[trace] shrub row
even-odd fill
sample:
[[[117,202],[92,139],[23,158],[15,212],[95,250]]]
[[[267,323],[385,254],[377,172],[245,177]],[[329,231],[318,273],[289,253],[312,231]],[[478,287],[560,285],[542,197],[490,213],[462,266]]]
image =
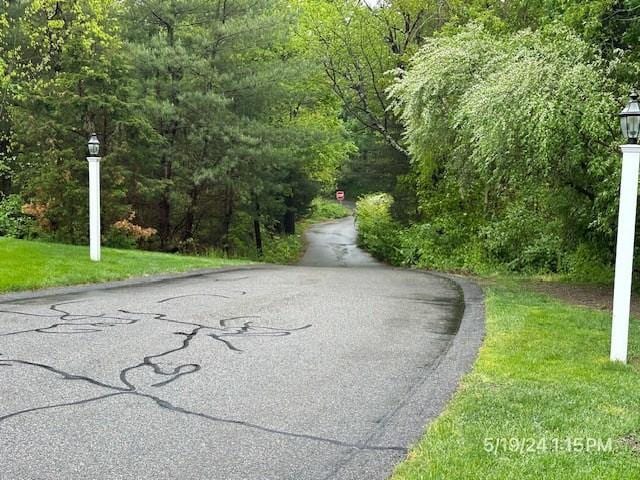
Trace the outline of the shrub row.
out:
[[[576,281],[607,282],[612,279],[612,266],[601,259],[600,253],[584,242],[571,252],[563,250],[560,243],[550,234],[544,234],[544,229],[540,226],[541,235],[525,234],[532,227],[524,224],[520,227],[521,236],[511,236],[501,235],[496,225],[487,226],[477,225],[471,220],[463,227],[452,218],[440,217],[432,223],[421,223],[405,226],[394,220],[391,213],[394,199],[388,194],[378,193],[362,197],[357,203],[356,213],[359,244],[377,258],[392,264],[437,270],[483,274],[499,272],[513,272],[531,274],[559,273],[568,279]]]

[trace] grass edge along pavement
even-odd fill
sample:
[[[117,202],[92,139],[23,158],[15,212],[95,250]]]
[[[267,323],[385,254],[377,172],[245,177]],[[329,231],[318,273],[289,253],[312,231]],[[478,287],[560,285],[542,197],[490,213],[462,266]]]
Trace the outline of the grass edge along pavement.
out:
[[[51,287],[77,285],[106,282],[163,273],[176,273],[191,270],[250,264],[252,261],[241,259],[230,259],[211,256],[198,257],[145,251],[102,248],[102,261],[98,265],[89,259],[89,247],[46,242],[21,240],[0,236],[0,293],[39,289]]]
[[[562,303],[546,295],[527,291],[520,282],[501,281],[486,287],[486,336],[472,371],[465,376],[445,411],[428,427],[424,436],[413,448],[405,461],[397,467],[392,480],[459,479],[557,479],[580,478],[616,480],[640,478],[640,321],[631,321],[630,365],[609,363],[610,313]]]

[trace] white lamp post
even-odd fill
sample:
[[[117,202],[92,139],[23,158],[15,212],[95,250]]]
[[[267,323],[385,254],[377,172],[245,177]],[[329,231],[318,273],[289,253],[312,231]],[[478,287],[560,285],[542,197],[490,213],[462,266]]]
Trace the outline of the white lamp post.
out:
[[[100,145],[97,135],[93,133],[88,142],[89,156],[86,158],[89,163],[89,205],[90,227],[90,258],[94,261],[100,261],[100,245],[101,241],[100,222],[100,165],[101,157],[98,156]]]
[[[633,261],[638,184],[638,179],[640,160],[640,146],[638,142],[640,131],[640,105],[638,101],[639,95],[633,91],[630,96],[630,101],[620,114],[621,126],[623,134],[627,139],[627,143],[621,147],[623,153],[622,166],[620,200],[618,223],[613,310],[611,348],[610,357],[611,361],[627,362],[628,339]]]

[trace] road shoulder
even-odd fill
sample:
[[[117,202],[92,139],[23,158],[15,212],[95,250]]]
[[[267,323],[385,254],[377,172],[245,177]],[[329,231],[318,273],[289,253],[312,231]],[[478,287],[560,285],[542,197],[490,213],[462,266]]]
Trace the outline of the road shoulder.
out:
[[[445,279],[454,284],[463,293],[464,309],[457,334],[453,338],[447,351],[436,364],[429,366],[420,382],[416,383],[410,392],[391,414],[381,424],[367,444],[373,448],[389,445],[413,445],[421,439],[426,427],[443,412],[456,391],[463,376],[470,371],[474,364],[484,337],[485,327],[485,308],[483,291],[477,283],[463,276],[428,272],[423,274]],[[398,452],[390,452],[386,455],[378,453],[363,452],[344,461],[334,478],[339,479],[367,478],[367,474],[375,475],[376,472],[384,471],[387,479],[393,472],[393,468],[406,456]]]

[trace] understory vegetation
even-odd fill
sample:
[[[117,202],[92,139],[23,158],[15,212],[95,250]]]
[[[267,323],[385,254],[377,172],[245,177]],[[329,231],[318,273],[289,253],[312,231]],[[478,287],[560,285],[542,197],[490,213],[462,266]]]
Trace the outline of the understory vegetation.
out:
[[[193,268],[245,263],[241,258],[293,264],[303,252],[303,231],[310,222],[342,217],[350,210],[327,200],[339,189],[358,201],[356,213],[360,244],[379,258],[396,265],[481,274],[508,273],[512,280],[487,287],[487,338],[474,371],[464,381],[451,406],[395,474],[397,479],[640,478],[638,391],[639,325],[632,321],[629,367],[607,362],[609,315],[571,307],[528,293],[513,279],[518,275],[548,274],[579,282],[611,282],[615,249],[620,173],[618,114],[640,76],[640,0],[0,0],[0,237],[0,291],[98,281]],[[88,236],[87,138],[95,131],[101,143],[103,242],[108,246],[99,265],[90,262],[85,248],[33,239],[84,245]],[[613,439],[613,452],[486,452],[485,437],[495,439],[558,439]],[[135,249],[180,253],[174,256]]]
[[[335,201],[317,198],[312,201],[309,213],[296,224],[296,232],[288,235],[270,234],[266,237],[262,255],[257,255],[254,249],[248,248],[246,252],[246,257],[258,261],[277,264],[292,264],[297,262],[303,254],[305,249],[304,234],[307,228],[312,224],[341,218],[350,215],[352,211]]]
[[[522,248],[531,238],[534,233],[521,230],[523,237],[517,239],[521,250],[515,250],[508,257],[480,232],[479,222],[468,220],[473,226],[466,225],[470,230],[464,231],[457,225],[455,215],[433,218],[432,222],[405,226],[392,217],[393,199],[390,195],[381,193],[365,196],[358,201],[356,210],[359,244],[377,258],[395,265],[472,274],[526,274],[531,275],[552,274],[555,279],[585,283],[611,283],[613,276],[613,269],[588,243],[583,243],[572,251],[563,251],[556,245],[537,244],[537,248]]]
[[[630,367],[608,361],[611,317],[609,313],[561,303],[543,295],[530,293],[516,281],[489,284],[486,289],[486,337],[473,371],[466,376],[445,413],[430,425],[425,436],[411,451],[406,462],[398,467],[392,480],[481,479],[563,479],[572,478],[607,479],[640,479],[640,418],[637,408],[637,393],[640,389],[640,321],[631,323]]]

